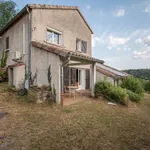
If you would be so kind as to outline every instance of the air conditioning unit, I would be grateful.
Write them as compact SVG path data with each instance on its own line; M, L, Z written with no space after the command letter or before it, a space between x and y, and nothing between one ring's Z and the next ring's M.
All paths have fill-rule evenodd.
M14 54L14 58L13 59L17 60L21 59L21 53L18 51L17 50Z

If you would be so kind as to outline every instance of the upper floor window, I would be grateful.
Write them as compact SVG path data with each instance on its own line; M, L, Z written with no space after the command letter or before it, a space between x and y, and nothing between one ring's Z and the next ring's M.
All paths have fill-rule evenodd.
M6 50L9 50L9 35L6 39Z
M77 51L81 51L81 40L77 39L76 42L76 49Z
M86 53L87 51L87 42L82 40L77 39L76 42L76 50L81 52Z
M52 30L48 29L47 30L47 42L55 44L61 44L61 32L58 31L58 33L56 30L50 29Z

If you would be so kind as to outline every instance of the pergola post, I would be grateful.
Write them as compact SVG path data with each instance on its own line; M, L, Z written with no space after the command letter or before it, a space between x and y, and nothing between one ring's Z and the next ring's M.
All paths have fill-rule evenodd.
M94 88L96 81L96 63L93 63L91 67L91 92L93 93L91 93L94 98Z

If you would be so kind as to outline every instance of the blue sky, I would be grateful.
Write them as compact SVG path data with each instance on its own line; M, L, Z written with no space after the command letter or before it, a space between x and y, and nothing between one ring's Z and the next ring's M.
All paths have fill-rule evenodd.
M94 33L92 40L93 56L97 58L102 59L106 62L106 64L119 69L125 69L150 68L150 0L81 0L23 0L14 0L18 6L19 10L23 8L26 4L30 3L34 4L36 3L45 4L68 5L78 6L87 21L92 29Z

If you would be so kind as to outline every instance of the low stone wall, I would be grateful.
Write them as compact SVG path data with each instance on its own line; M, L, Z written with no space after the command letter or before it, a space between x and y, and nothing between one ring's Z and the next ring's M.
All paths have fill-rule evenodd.
M50 93L52 93L49 89L48 87L43 87L39 88L35 87L32 87L31 90L32 91L34 92L35 101L36 103L51 102L55 102L53 98L53 95Z
M48 90L38 90L37 93L37 99L36 103L42 103L46 101L47 101L48 97Z

